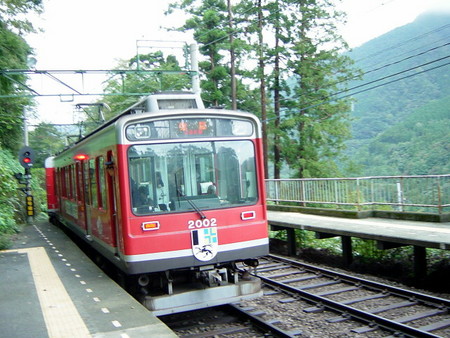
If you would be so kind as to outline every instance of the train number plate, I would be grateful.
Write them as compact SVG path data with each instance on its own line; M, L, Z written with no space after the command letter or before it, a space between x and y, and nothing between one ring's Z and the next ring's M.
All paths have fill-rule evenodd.
M196 229L206 227L213 227L217 226L217 222L216 218L207 219L206 217L206 219L198 220L189 220L188 223L188 229Z

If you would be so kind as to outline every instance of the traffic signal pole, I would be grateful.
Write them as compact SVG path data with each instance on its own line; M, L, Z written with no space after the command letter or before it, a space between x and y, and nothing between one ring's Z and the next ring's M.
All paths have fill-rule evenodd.
M20 188L24 193L26 197L26 221L28 224L32 224L34 220L34 199L31 190L31 167L33 166L35 157L33 149L27 146L23 146L19 151L18 158L20 163L25 170L25 174L17 173L15 174L15 178L18 180L19 184L24 184L25 186L24 188Z
M26 184L25 188L26 204L26 220L27 224L32 224L34 220L34 198L31 191L31 172L29 168L25 168L25 176Z

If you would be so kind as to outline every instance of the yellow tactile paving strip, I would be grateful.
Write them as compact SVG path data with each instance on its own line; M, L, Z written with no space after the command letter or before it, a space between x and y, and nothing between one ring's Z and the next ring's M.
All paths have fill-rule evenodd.
M7 250L2 252L14 252L27 254L33 277L43 315L46 325L49 337L90 337L90 333L55 270L46 252L45 248L41 247L28 248L15 250Z

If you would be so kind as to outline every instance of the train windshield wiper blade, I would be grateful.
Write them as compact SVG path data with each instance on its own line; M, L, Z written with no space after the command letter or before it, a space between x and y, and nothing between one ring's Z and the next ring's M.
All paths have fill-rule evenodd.
M178 196L179 196L178 199L180 202L180 198L179 197L183 197L183 199L187 201L192 208L200 215L201 219L206 219L206 217L205 215L199 207L190 199L185 195L183 195L182 191L177 187Z
M199 207L191 200L188 198L187 197L189 196L184 195L179 186L178 185L178 181L176 173L175 176L175 183L177 194L177 199L179 204L180 200L180 197L183 197L196 212L200 215L201 219L206 219L206 217Z

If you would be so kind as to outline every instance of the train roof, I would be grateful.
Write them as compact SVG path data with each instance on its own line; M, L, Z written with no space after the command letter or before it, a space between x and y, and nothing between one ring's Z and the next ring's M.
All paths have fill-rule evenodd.
M205 108L202 100L199 94L191 92L181 91L172 91L168 92L158 92L147 96L107 121L74 143L77 144L83 140L112 124L122 117L128 115L147 113L154 113L166 110L185 109L203 109Z

